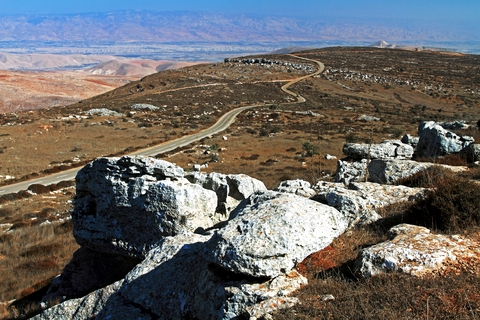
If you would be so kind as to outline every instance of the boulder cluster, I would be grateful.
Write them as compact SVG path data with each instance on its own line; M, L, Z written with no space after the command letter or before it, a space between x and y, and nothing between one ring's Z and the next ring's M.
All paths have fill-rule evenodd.
M449 124L430 122L424 122L419 125L418 137L406 135L400 140L386 140L379 144L346 143L342 149L348 160L340 160L337 167L336 182L342 182L346 185L355 181L368 181L383 184L394 184L402 179L424 170L436 164L428 162L417 162L410 159L417 158L436 158L454 154L461 155L471 162L478 161L480 156L480 145L474 143L474 139L469 136L460 136L446 129L441 125L448 126ZM455 167L443 166L453 170L462 170Z
M372 175L375 182L360 182L360 175L345 174L345 161L339 161L338 182L318 182L315 186L303 180L284 181L274 190L267 190L263 182L245 175L231 175L215 173L189 172L167 161L141 157L99 158L85 166L77 175L77 196L73 213L74 235L81 247L61 275L54 279L42 303L44 311L34 318L43 319L259 319L277 310L295 305L299 300L291 294L308 282L297 270L297 265L310 255L327 247L336 238L351 228L381 219L378 209L386 205L402 201L412 201L424 196L424 189L385 184L393 182L389 161L405 161L415 153L413 147L398 141L388 141L372 148L355 148L347 144L344 150L349 157L368 157L358 165L348 165L365 173L375 159L385 164L382 174ZM362 250L356 262L360 277L395 271L420 276L426 274L440 275L447 272L445 265L454 268L454 261L468 261L472 270L478 270L480 251L478 243L460 236L443 236L431 234L429 229L403 224L390 229L390 240ZM430 140L420 137L418 145L427 145ZM462 144L469 139L457 140Z

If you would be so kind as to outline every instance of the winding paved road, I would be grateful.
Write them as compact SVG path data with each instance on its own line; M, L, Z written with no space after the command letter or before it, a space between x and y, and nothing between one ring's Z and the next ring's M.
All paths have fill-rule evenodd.
M168 141L156 146L139 150L129 154L135 156L153 156L173 150L179 147L185 146L209 136L213 135L222 131L229 127L234 121L237 115L244 111L244 110L260 106L269 106L264 104L253 105L237 108L225 114L211 127L191 135L185 136L174 140ZM47 176L42 177L18 183L0 187L0 195L12 193L16 193L20 191L25 190L32 184L39 184L46 185L55 184L62 181L66 181L74 179L81 167L78 167ZM318 65L318 70L314 73L292 80L280 88L288 94L296 97L297 101L292 103L302 103L306 101L305 98L289 90L290 86L302 80L319 74L324 71L324 64L318 61L294 55L294 57L314 62Z

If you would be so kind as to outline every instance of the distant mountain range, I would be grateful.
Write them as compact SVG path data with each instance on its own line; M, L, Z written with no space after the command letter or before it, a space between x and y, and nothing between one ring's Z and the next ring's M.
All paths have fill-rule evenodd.
M211 13L187 12L117 11L114 12L64 15L14 15L0 16L0 41L40 41L44 42L83 41L96 42L100 41L127 42L132 41L157 42L200 41L210 42L267 41L324 41L333 40L376 41L380 39L388 39L392 41L463 41L480 40L479 26L435 24L430 22L382 20L368 21L358 21L326 19L304 19L288 17L253 15L242 14L238 15Z

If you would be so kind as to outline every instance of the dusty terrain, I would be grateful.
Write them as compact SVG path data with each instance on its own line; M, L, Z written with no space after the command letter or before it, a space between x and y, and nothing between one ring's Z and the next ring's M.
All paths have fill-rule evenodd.
M13 176L18 179L60 166L64 168L76 163L90 160L101 155L120 154L205 128L226 111L239 106L262 103L267 105L242 114L227 133L229 140L225 141L218 137L199 144L215 143L221 148L219 162L212 164L212 170L222 171L222 167L249 174L256 173L262 180L267 175L277 177L270 186L291 174L301 175L318 166L334 167L336 162L301 158L302 142L309 141L316 143L322 155L328 153L341 157L342 142L346 139L363 141L367 139L378 140L400 136L404 133L415 134L418 123L423 120L461 120L477 122L479 102L479 56L367 48L332 48L300 53L299 55L324 62L327 69L323 74L296 84L290 88L308 99L304 104L290 104L294 99L279 89L285 81L313 72L317 65L288 55L268 56L262 57L270 60L291 62L295 65L231 62L199 65L177 70L170 70L149 76L99 96L71 105L21 113L0 115L0 176ZM175 156L175 161L185 167L210 160L200 148L193 147ZM88 109L106 108L118 112L115 116L87 114ZM133 104L147 104L158 106L158 110L132 110ZM379 121L361 121L362 114L377 117ZM302 164L314 160L315 165Z
M105 56L91 55L17 54L0 53L0 113L24 111L71 104L109 91L146 76L163 70L174 69L197 64L190 62L159 60L129 59L105 55Z
M306 98L306 104L293 104L293 98L279 89L285 82L316 71L316 64L287 55L256 56L261 63L240 59L222 63L198 65L176 70L169 70L148 76L101 95L67 106L0 115L0 178L3 184L76 166L102 155L119 155L206 128L222 114L239 106L258 104L263 105L241 114L230 128L222 133L161 157L188 169L195 164L208 163L207 172L244 173L263 180L270 189L283 180L299 178L313 182L321 178L329 180L337 161L323 159L327 153L342 158L342 146L345 141L379 141L400 137L405 133L415 134L419 122L425 120L445 121L465 120L473 127L461 133L480 139L476 126L480 105L480 56L368 48L328 48L297 53L298 56L324 62L326 69L324 73L293 85L290 89ZM68 216L73 189L67 189L61 192L14 201L5 199L0 216L0 224L16 224L18 229L38 227L42 222L62 219ZM23 297L37 288L61 270L66 258L60 258L47 265L42 274L29 277L30 283L2 288L1 301ZM16 254L2 250L0 258L0 266L9 271ZM318 147L319 155L307 157L301 147L306 140ZM115 115L88 114L88 110L105 108L119 113ZM38 268L25 262L19 270L32 273ZM159 109L134 106L136 104L149 104ZM37 239L29 247L46 245ZM8 235L12 243L19 239L17 235ZM28 249L19 247L16 255L22 254ZM363 115L379 118L369 122ZM47 253L51 255L56 249L49 248ZM72 251L77 247L73 244L68 244ZM16 277L24 277L20 272Z

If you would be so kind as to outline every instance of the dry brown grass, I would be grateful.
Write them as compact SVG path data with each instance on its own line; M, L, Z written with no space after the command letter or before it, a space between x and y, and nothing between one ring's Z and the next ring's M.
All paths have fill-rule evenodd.
M72 223L69 221L64 223L53 225L25 227L13 232L0 236L0 255L2 258L0 262L0 276L3 280L0 289L0 301L8 301L23 298L48 285L51 279L59 274L71 258L73 253L78 247L72 235Z
M74 251L78 248L72 234L72 224L69 218L71 207L71 202L74 195L72 187L63 190L39 195L35 195L15 201L7 201L0 205L0 224L11 226L9 231L3 230L0 234L0 279L2 279L0 289L0 318L17 316L30 307L28 300L13 308L9 308L8 301L21 299L33 294L49 284L52 278L60 274L63 268L70 260Z
M353 280L345 277L340 274L335 274L328 277L311 280L308 286L296 292L302 303L294 308L273 314L276 320L291 319L403 319L480 319L480 312L479 277L467 274L439 279L422 279L400 274L383 275L363 280ZM332 295L336 299L332 301L322 301L322 297L326 295Z

